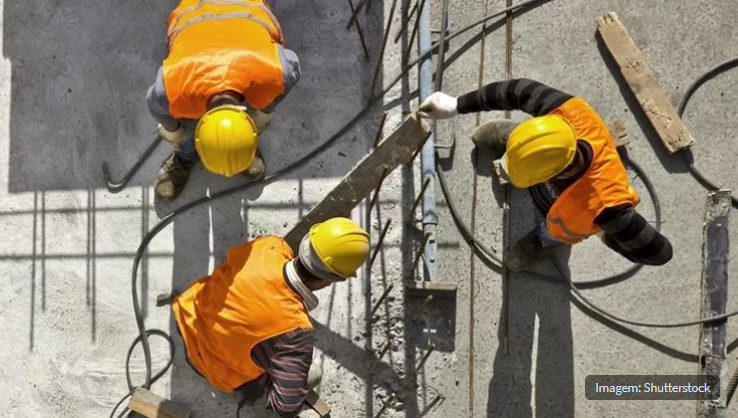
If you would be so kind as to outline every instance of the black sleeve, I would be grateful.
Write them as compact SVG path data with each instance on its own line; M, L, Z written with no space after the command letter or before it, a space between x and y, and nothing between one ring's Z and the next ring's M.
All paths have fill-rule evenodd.
M671 260L673 254L671 245L668 239L661 234L652 226L630 205L623 205L603 210L594 221L605 233L603 240L607 246L633 262L651 265L662 265Z
M573 97L567 94L536 81L528 79L516 79L507 81L494 82L476 91L470 92L458 98L457 110L462 114L484 111L499 110L520 110L534 116L546 115Z

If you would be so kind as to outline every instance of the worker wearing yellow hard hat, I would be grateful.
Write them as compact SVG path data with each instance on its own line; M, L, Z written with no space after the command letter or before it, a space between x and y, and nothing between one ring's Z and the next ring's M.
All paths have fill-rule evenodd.
M317 306L319 300L313 292L353 276L366 260L370 249L369 234L348 218L333 218L314 225L301 241L297 257L282 238L274 236L261 237L228 250L226 261L214 269L211 275L197 280L173 300L172 307L178 330L183 339L189 364L215 388L225 392L239 392L247 400L253 402L264 394L270 408L279 416L296 416L303 405L308 391L320 382L320 368L313 361L314 333L308 312Z
M593 108L584 100L529 79L516 79L491 84L457 98L440 92L433 93L420 106L419 115L426 118L441 119L474 112L498 110L520 110L535 116L519 124L508 120L493 121L479 127L471 137L476 146L490 149L499 160L503 173L515 187L529 189L539 214L538 227L511 246L506 253L505 263L511 270L520 270L549 255L552 247L557 244L575 244L593 235L598 235L607 246L633 262L654 265L666 264L673 256L670 242L634 210L641 200L629 183L628 176L607 126Z
M147 100L150 112L159 123L157 132L175 148L156 176L155 193L158 199L169 200L176 198L185 187L191 169L197 161L201 161L206 169L213 173L228 177L243 174L248 181L256 181L264 176L265 164L258 147L259 136L270 124L273 110L299 80L300 74L299 61L295 53L285 48L281 26L264 0L244 0L225 2L182 0L170 15L168 23L168 40L169 54L158 71L155 82L148 91Z

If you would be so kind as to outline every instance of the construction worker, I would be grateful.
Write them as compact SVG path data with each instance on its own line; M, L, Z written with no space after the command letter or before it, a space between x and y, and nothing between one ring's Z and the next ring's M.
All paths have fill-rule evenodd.
M366 261L370 246L368 233L348 218L334 218L312 226L301 242L297 258L283 238L272 236L261 237L228 250L226 261L214 269L211 275L196 281L173 300L172 309L180 333L184 340L188 363L215 388L225 392L239 391L251 403L265 392L269 407L280 417L293 417L299 413L308 391L319 383L321 372L313 361L314 332L308 313L318 305L318 299L313 292L353 276Z
M262 179L266 165L258 149L259 135L269 126L274 108L298 81L300 76L299 60L295 53L285 48L281 26L264 0L182 0L168 18L168 55L159 69L154 83L148 91L147 101L150 112L157 121L159 134L174 147L174 151L164 163L156 176L155 195L162 200L171 200L177 197L185 187L191 169L198 160L211 172L229 177L242 173L250 182Z
M669 241L635 211L641 199L629 184L627 174L606 124L586 101L529 79L516 79L491 84L457 98L440 92L433 93L420 106L419 115L430 119L443 119L474 112L498 110L521 110L535 117L518 124L508 120L497 120L480 126L471 137L477 147L490 149L500 163L503 173L516 188L529 188L539 211L539 226L508 248L505 263L512 270L520 270L548 255L554 243L575 244L592 235L598 235L607 246L633 262L662 266L672 258L672 248Z

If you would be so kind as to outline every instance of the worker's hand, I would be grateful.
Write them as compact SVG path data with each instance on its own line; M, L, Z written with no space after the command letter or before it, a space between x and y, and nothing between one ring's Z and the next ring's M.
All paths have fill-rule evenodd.
M420 117L432 119L445 119L450 118L458 114L457 106L458 102L457 98L441 92L435 92L428 97L420 106L418 113Z
M157 128L159 135L165 140L171 144L175 147L178 147L185 138L186 134L184 129L182 125L175 131L169 131L160 124L159 124Z

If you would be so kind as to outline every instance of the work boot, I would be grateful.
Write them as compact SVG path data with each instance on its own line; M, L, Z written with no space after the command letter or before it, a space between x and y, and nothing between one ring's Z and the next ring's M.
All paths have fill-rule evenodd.
M174 151L162 165L156 177L155 190L156 197L160 199L169 201L175 199L181 193L185 186L192 168L196 163L193 161L188 161L181 159Z
M249 169L245 170L242 175L247 178L249 182L254 182L259 180L263 178L265 174L265 163L262 157L260 150L257 150L257 153L253 162Z
M476 129L472 135L472 140L477 147L482 148L486 148L491 150L495 158L499 158L505 153L507 138L518 123L510 120L495 120L480 126Z
M534 263L545 258L550 254L549 247L543 247L535 227L533 230L520 239L508 249L505 258L505 265L511 270L516 272L523 270Z

